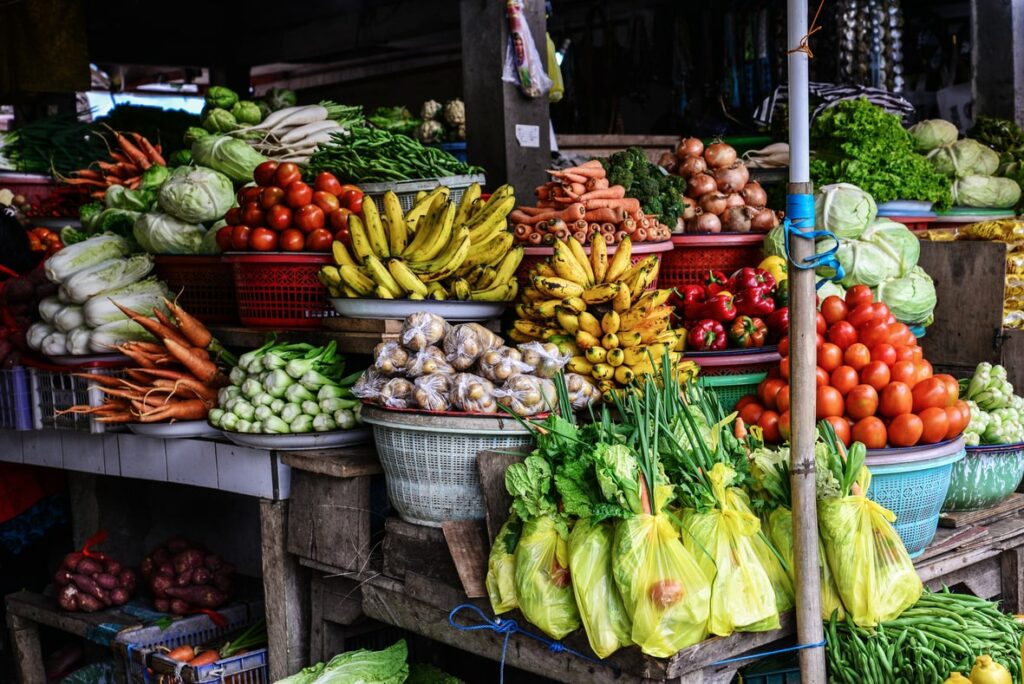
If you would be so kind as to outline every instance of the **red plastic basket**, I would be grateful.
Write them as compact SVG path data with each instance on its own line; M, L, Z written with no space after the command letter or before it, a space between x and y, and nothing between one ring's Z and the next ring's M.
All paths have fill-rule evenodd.
M696 362L700 367L700 374L707 376L740 375L769 372L781 359L776 347L771 347L760 353L742 353L716 352L712 354L696 355L685 355L686 359Z
M675 249L664 257L659 274L659 285L664 288L703 283L708 271L714 270L721 271L728 275L743 267L756 265L762 260L762 248L764 233L746 233L742 234L683 235L672 237Z
M255 327L296 328L319 328L324 318L337 316L326 297L326 290L316 276L322 266L332 263L331 256L323 254L276 254L231 254L223 256L223 261L232 267L239 318L242 324Z
M235 284L231 269L226 267L219 256L181 256L159 255L154 258L156 275L167 284L172 293L177 294L179 304L188 312L203 322L209 324L230 324L238 321L238 312L235 294Z
M671 241L663 241L661 242L651 242L633 243L631 250L631 263L634 264L649 255L654 254L661 264L658 277L649 289L655 289L661 281L666 262L665 252L669 252L675 248ZM525 247L524 256L516 272L521 287L528 285L527 275L534 265L542 261L553 254L553 247ZM617 245L609 245L607 249L610 258L617 249ZM589 256L590 252L589 245L585 245L584 250Z

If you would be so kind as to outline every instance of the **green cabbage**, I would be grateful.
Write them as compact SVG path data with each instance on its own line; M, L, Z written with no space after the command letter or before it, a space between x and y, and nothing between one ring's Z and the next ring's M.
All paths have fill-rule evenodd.
M997 177L971 175L956 180L953 185L953 192L954 204L961 206L981 208L1010 208L1017 204L1021 195L1021 187L1012 179Z
M156 190L170 177L172 171L165 166L154 164L141 175L140 182L140 188Z
M822 301L829 296L834 295L845 299L846 290L842 285L830 280L826 280L817 290L817 296Z
M232 113L225 109L217 108L213 108L206 113L202 121L203 127L211 133L224 133L232 131L240 127Z
M960 178L973 175L989 176L996 172L999 165L999 155L990 148L972 139L964 139L933 150L927 157L936 171L946 176Z
M772 229L765 235L763 242L763 251L764 257L775 256L786 257L785 250L785 231L784 227L781 223Z
M195 224L220 219L235 202L234 188L230 179L215 169L200 167L183 167L176 169L160 189L158 197L160 208L168 214L188 223Z
M222 220L217 222L207 231L203 237L199 248L196 254L207 255L216 255L222 252L216 240L216 236L220 229L228 224Z
M838 238L857 239L864 230L877 216L877 206L871 195L856 186L844 183L823 186L815 198L815 221L817 230L826 229L832 231Z
M105 261L129 254L130 250L129 243L121 237L114 235L100 235L82 242L66 247L52 255L45 263L44 269L46 276L51 282L60 283L66 280L76 273Z
M943 119L928 119L920 122L910 127L908 131L913 139L917 150L924 153L945 145L949 145L957 140L959 132L955 125Z
M238 94L229 88L222 86L211 86L206 93L206 102L209 108L220 108L230 110L239 99Z
M192 126L187 129L183 137L183 142L187 145L192 145L197 141L204 138L211 137L211 133L204 128Z
M123 342L130 341L144 341L153 340L152 335L136 322L129 319L123 319L108 323L94 329L89 340L90 349L95 353L107 353Z
M409 670L406 660L408 653L405 641L401 640L381 651L374 651L363 649L350 651L337 655L325 664L320 663L306 668L292 676L279 680L274 684L403 684L406 680Z
M195 254L200 252L206 231L203 226L187 223L167 214L148 213L140 216L134 225L133 236L144 251L153 254L170 254L174 255Z
M237 101L230 110L232 115L238 123L252 125L260 123L262 116L259 107L253 101Z
M120 289L107 292L88 300L82 308L86 325L96 328L115 321L126 319L127 315L115 306L115 302L149 316L153 308L158 307L163 309L162 300L168 293L165 285L155 277L151 277Z
M71 303L82 304L95 295L127 286L144 278L153 269L153 259L148 255L135 255L131 257L110 259L76 273L61 286L61 291Z
M195 163L214 169L224 174L234 181L242 183L252 182L255 167L268 160L243 141L229 136L210 136L196 141L192 146L192 153Z
M931 277L920 267L915 267L903 278L889 278L881 282L876 288L876 299L885 303L897 320L908 325L928 325L932 322L933 312L937 302L936 291Z
M884 250L899 263L899 269L898 276L903 276L909 273L917 264L920 252L920 241L904 224L885 219L878 219L870 225L866 231L862 234L860 240L872 243Z
M873 243L854 240L846 240L841 243L837 256L844 270L844 278L840 281L843 286L849 288L856 284L864 284L870 287L874 287L891 275L899 272L900 264L896 257L886 250Z

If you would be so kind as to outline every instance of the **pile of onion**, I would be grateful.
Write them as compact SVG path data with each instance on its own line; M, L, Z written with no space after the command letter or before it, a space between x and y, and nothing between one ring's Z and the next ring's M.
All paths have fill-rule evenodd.
M748 169L738 156L734 148L723 142L715 142L707 146L698 138L683 138L674 152L663 154L659 163L670 172L684 177L687 182L683 219L687 233L752 232L765 232L779 224L780 215L766 207L767 195L758 182L750 180Z

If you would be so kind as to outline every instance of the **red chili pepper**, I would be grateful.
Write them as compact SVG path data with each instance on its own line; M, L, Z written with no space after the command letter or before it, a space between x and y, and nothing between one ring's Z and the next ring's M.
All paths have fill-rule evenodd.
M734 304L732 295L725 293L720 293L707 300L702 306L702 316L698 317L709 318L724 323L734 320L737 314L737 310Z
M707 293L710 298L716 295L723 291L729 290L729 280L722 271L713 271L709 271L704 283L707 289Z
M738 317L729 328L729 338L735 347L742 348L760 347L764 345L768 334L767 328L764 322L759 318L744 315Z
M772 339L779 339L787 334L789 326L789 312L788 307L782 307L769 314L766 320L767 326L771 334Z
M722 350L726 348L726 333L722 324L715 320L705 319L699 321L692 326L688 333L687 340L687 348L696 351L709 351Z
M729 279L732 290L735 293L756 289L763 289L770 290L774 288L776 284L774 277L769 273L763 269L751 267L744 267L735 272Z
M738 314L742 315L763 317L768 315L775 310L775 302L769 289L765 288L744 289L735 296L735 306Z

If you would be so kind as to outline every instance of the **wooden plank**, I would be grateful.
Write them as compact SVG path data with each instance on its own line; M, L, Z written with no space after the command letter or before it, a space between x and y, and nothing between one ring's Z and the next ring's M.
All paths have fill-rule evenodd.
M324 345L331 341L335 342L339 352L347 354L371 354L374 348L381 340L381 333L349 332L340 332L322 329L316 330L281 330L259 329L236 326L216 326L209 326L213 335L225 345L230 347L255 348L263 344L267 335L271 333L276 334L279 341L303 341L315 345Z
M1015 387L1024 387L1024 349L1024 331L1007 329L1002 332L1000 340L1001 344L1000 351L1001 355L1000 362L1006 367L1009 381ZM971 366L970 373L975 369Z
M938 533L931 543L915 561L915 565L923 565L926 561L959 549L965 544L970 543L977 538L988 537L987 529L980 527L972 526L965 528L960 528L951 534L940 537ZM945 531L951 528L945 528L941 531Z
M746 633L736 633L728 637L712 637L679 652L669 660L667 672L668 677L677 677L693 671L705 669L711 663L745 654L788 637L795 633L796 621L793 612L780 614L780 628L768 632ZM751 660L742 664L748 664L755 661Z
M1019 613L1024 612L1024 547L1017 547L1003 551L1000 556L1000 577L1001 595L1004 609L1012 613Z
M506 452L480 451L477 455L477 468L480 476L481 490L485 508L485 515L488 539L492 543L508 516L509 509L512 503L512 498L506 489L504 477L506 468L513 463L522 461L524 453L528 453L528 449L523 449L521 454Z
M370 445L335 449L307 451L281 452L282 461L293 468L312 473L338 478L350 478L380 474L382 470L375 448Z
M485 581L487 572L489 544L485 527L482 521L447 521L442 524L443 533L451 556L465 592L470 598L479 598L487 596Z
M46 684L47 680L42 656L38 630L36 623L12 613L8 613L7 622L20 684Z
M303 470L293 470L291 508L287 526L287 550L297 555L351 571L360 571L369 564L371 546L370 513L370 477L342 478L327 476Z
M281 679L305 666L309 650L309 574L286 549L288 502L260 499L261 558L268 640L269 672L271 682Z
M94 636L102 631L113 633L117 631L116 627L101 630L101 626L110 625L134 626L141 624L138 618L113 609L89 613L70 613L60 610L54 597L27 591L21 591L7 596L5 600L8 614L17 616L31 622L50 627L81 637Z
M384 564L383 575L401 580L405 579L407 571L411 570L422 574L440 583L455 587L461 587L461 582L441 529L408 523L396 518L388 518L385 523L385 535L383 547Z
M975 511L955 512L942 512L939 520L939 526L956 528L974 524L985 524L1017 514L1024 508L1024 494L1014 492L1005 500L993 506Z
M370 561L367 567L360 571L352 571L305 558L299 557L298 561L300 565L314 571L332 576L341 577L357 582L362 582L381 577L381 557L380 553L371 555Z

